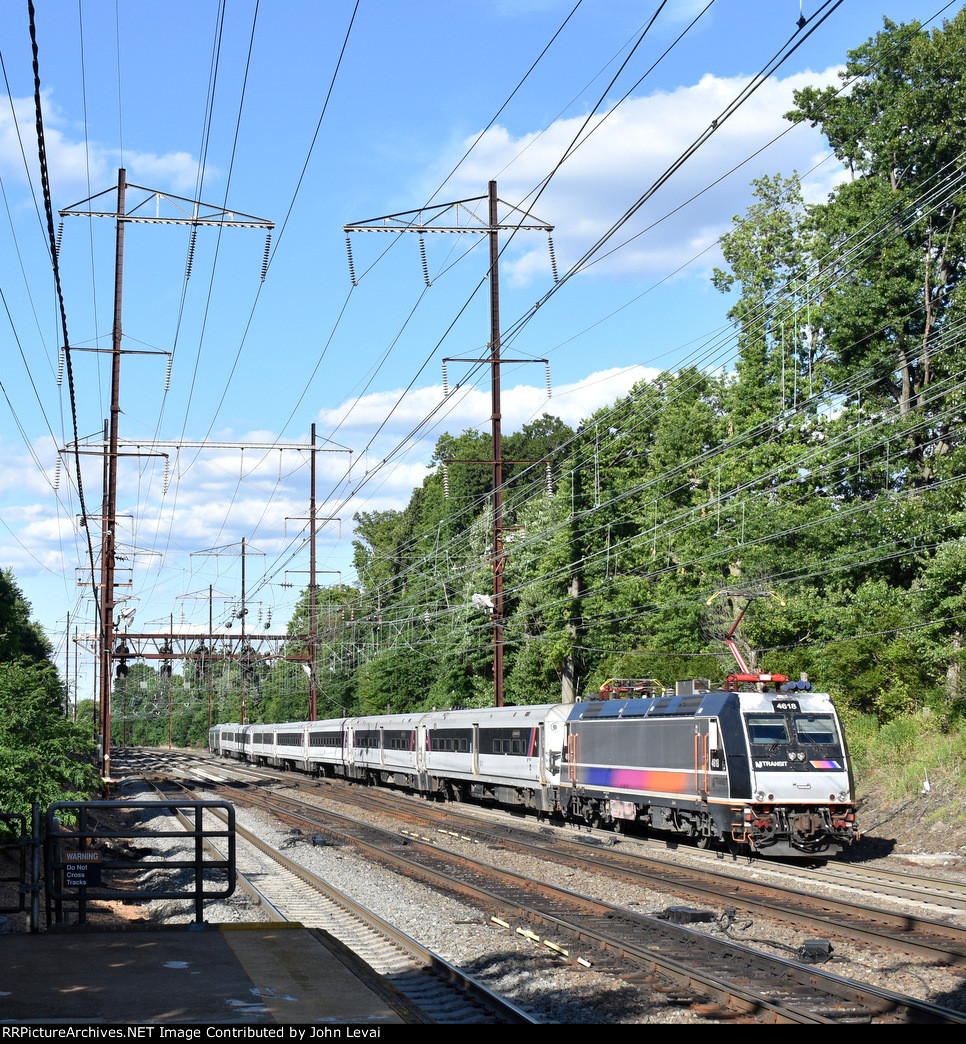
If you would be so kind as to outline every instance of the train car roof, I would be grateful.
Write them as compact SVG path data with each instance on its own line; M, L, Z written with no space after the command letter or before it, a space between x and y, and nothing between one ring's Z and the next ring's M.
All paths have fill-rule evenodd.
M831 709L834 705L829 694L810 690L774 691L754 691L718 689L704 692L624 699L594 700L575 704L567 719L572 722L605 719L619 719L668 716L715 715L722 713L728 706L738 704L744 709L762 711L779 709L775 704L786 705L780 709L823 710Z
M423 713L423 719L427 725L463 725L505 723L527 720L540 720L564 705L560 704L522 704L498 707L463 708L459 709L445 709Z
M730 703L735 703L741 694L733 691L716 690L710 692L681 695L669 695L618 700L601 700L587 701L575 704L568 720L573 721L671 716L687 716L699 714L718 714Z

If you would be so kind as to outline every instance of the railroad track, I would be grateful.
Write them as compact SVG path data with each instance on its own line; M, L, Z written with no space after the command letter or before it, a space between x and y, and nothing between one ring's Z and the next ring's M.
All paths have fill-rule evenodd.
M595 946L604 958L595 962L598 969L604 964L628 983L654 990L657 976L663 984L658 989L679 991L682 999L708 1016L806 1024L875 1023L953 1024L966 1022L966 1017L931 1004L838 977L798 963L763 954L738 943L645 916L466 859L412 836L378 829L288 798L282 799L253 787L237 790L219 786L219 793L241 806L258 807L306 831L327 833L379 860L453 894L472 897L475 902L550 932L559 940Z
M576 840L559 830L549 831L498 822L481 822L479 816L461 813L454 805L435 806L390 792L320 782L232 764L231 775L259 782L278 781L281 786L314 792L324 790L327 799L372 811L377 808L426 830L452 831L538 858L598 873L606 872L628 882L752 913L802 928L807 927L832 938L888 947L956 967L966 967L966 929L904 910L889 910L849 900L811 894L801 882L854 889L863 888L875 895L886 887L893 896L951 914L966 910L966 890L915 875L838 865L824 869L756 863L757 878L751 881L722 871L721 861L708 854L708 870L686 865L671 858L623 851L596 843L596 836L582 835ZM192 762L213 781L226 778L218 762Z
M710 858L708 870L599 844L588 834L575 841L559 830L543 831L501 823L483 823L475 816L461 814L450 806L438 808L415 802L401 804L395 796L348 791L330 797L372 810L378 806L393 815L404 817L426 829L451 830L489 844L494 842L545 861L551 861L597 873L606 872L631 883L742 910L835 937L885 946L958 967L966 967L966 929L905 911L892 911L848 900L810 894L801 888L801 880L842 884L838 877L790 867L766 867L765 876L780 879L795 878L791 885L761 879L747 880L721 871ZM920 897L917 890L918 878L904 879L899 896L923 905L927 899L937 906L946 894L951 904L966 897L949 888L938 887ZM892 886L898 876L884 873L877 878L869 873L862 879Z
M468 976L249 831L236 822L236 858L240 886L256 901L268 919L301 923L306 928L326 931L386 981L394 994L403 999L415 1021L445 1025L537 1024L537 1020ZM170 780L150 784L165 800L198 799L186 784Z
M945 881L908 871L844 863L831 863L823 868L800 868L789 871L804 879L844 886L855 890L878 894L885 892L892 896L914 902L922 907L929 907L941 915L948 913L966 913L966 886L952 882Z

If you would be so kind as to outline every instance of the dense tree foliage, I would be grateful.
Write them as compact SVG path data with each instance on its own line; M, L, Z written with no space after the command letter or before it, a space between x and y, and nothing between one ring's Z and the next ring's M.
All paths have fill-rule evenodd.
M439 439L429 474L403 510L359 513L353 552L358 584L323 588L316 599L319 715L489 704L493 698L493 569L502 570L506 702L533 703L580 697L611 677L721 678L736 667L723 640L744 610L735 638L748 664L796 677L805 673L846 708L887 721L930 710L949 723L962 716L966 564L966 449L962 439L966 353L962 283L966 261L966 116L962 77L966 56L965 11L933 32L886 21L882 32L848 55L840 88L802 89L788 118L817 125L846 169L846 177L822 204L806 204L795 171L762 178L753 184L754 202L721 240L723 262L712 283L730 297L735 357L719 370L694 361L644 383L573 430L547 415L504 440L504 553L494 560L489 435L472 430ZM306 717L308 604L304 597L290 626L290 660L264 667L245 704L251 718L280 721ZM217 720L236 720L240 705L238 667L228 664L207 679Z
M803 671L853 704L886 718L915 706L957 714L961 706L963 525L962 308L965 112L960 82L966 55L966 13L932 33L886 21L882 33L848 55L841 88L801 90L789 119L818 125L849 174L823 204L807 206L795 172L756 180L753 204L721 241L725 266L713 275L716 288L732 295L737 364L722 375L687 366L640 386L571 433L550 417L522 433L506 458L550 461L553 489L548 493L535 466L515 465L504 490L509 525L504 556L506 699L519 702L553 700L596 688L608 676L655 676L666 684L685 677L720 676L733 668L722 640L742 609L749 608L736 636L749 663L796 676ZM355 558L360 580L353 625L329 632L342 700L366 710L485 702L492 694L491 619L473 604L473 594L488 592L492 568L487 469L477 464L491 453L486 435L466 432L440 440L431 474L403 511L360 516Z
M87 796L98 784L93 762L93 742L91 729L68 719L66 693L49 658L52 648L38 625L30 621L30 608L11 572L0 572L0 812L28 815L35 801L44 809L50 802Z
M51 646L39 625L30 620L31 607L24 597L12 573L8 570L0 570L0 663L23 658L34 661L46 660L51 655Z

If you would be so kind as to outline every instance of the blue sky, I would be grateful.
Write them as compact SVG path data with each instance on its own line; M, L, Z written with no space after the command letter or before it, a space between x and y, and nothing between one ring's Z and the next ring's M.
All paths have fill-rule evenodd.
M426 236L427 287L416 235L357 233L350 238L357 283L351 284L343 225L436 203L481 198L494 179L501 199L552 225L558 272L565 273L706 129L821 5L819 0L582 0L455 0L410 4L381 0L254 3L39 0L37 42L52 203L55 211L96 197L111 212L119 166L131 184L274 221L267 275L261 280L265 233L254 229L200 229L186 281L189 233L184 226L128 224L125 237L120 437L142 446L119 467L119 524L139 629L208 623L208 590L215 590L221 616L240 594L240 540L244 538L251 605L283 627L307 574L308 455L302 450L313 422L330 452L318 455L319 516L332 518L319 538L320 581L351 580L352 514L403 506L425 475L438 436L490 424L488 374L450 363L447 379L461 391L442 401L442 358L480 357L489 338L483 236ZM750 201L749 183L763 174L800 172L812 198L821 198L840 175L816 131L782 121L795 87L832 81L846 54L891 20L933 23L961 6L906 0L845 0L773 76L621 227L589 265L531 311L553 286L546 234L518 233L501 256L501 322L512 358L550 359L551 399L542 363L505 367L504 431L550 412L574 425L651 373L690 362L715 368L734 364L725 299L710 286L718 238ZM38 617L63 653L65 625L90 627L92 612L76 485L55 463L73 434L66 383L57 381L60 329L42 210L27 5L9 3L0 30L6 100L0 107L0 291L0 565L12 569ZM110 349L114 296L114 221L68 217L59 254L81 439L98 440L110 405L110 355L81 349ZM100 507L101 461L94 454L82 457L87 510Z

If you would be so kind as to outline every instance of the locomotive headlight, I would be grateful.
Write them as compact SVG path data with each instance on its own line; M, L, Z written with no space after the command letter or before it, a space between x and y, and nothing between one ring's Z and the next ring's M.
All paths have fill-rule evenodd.
M754 799L759 802L764 799L764 792L760 791L760 790L755 792Z

